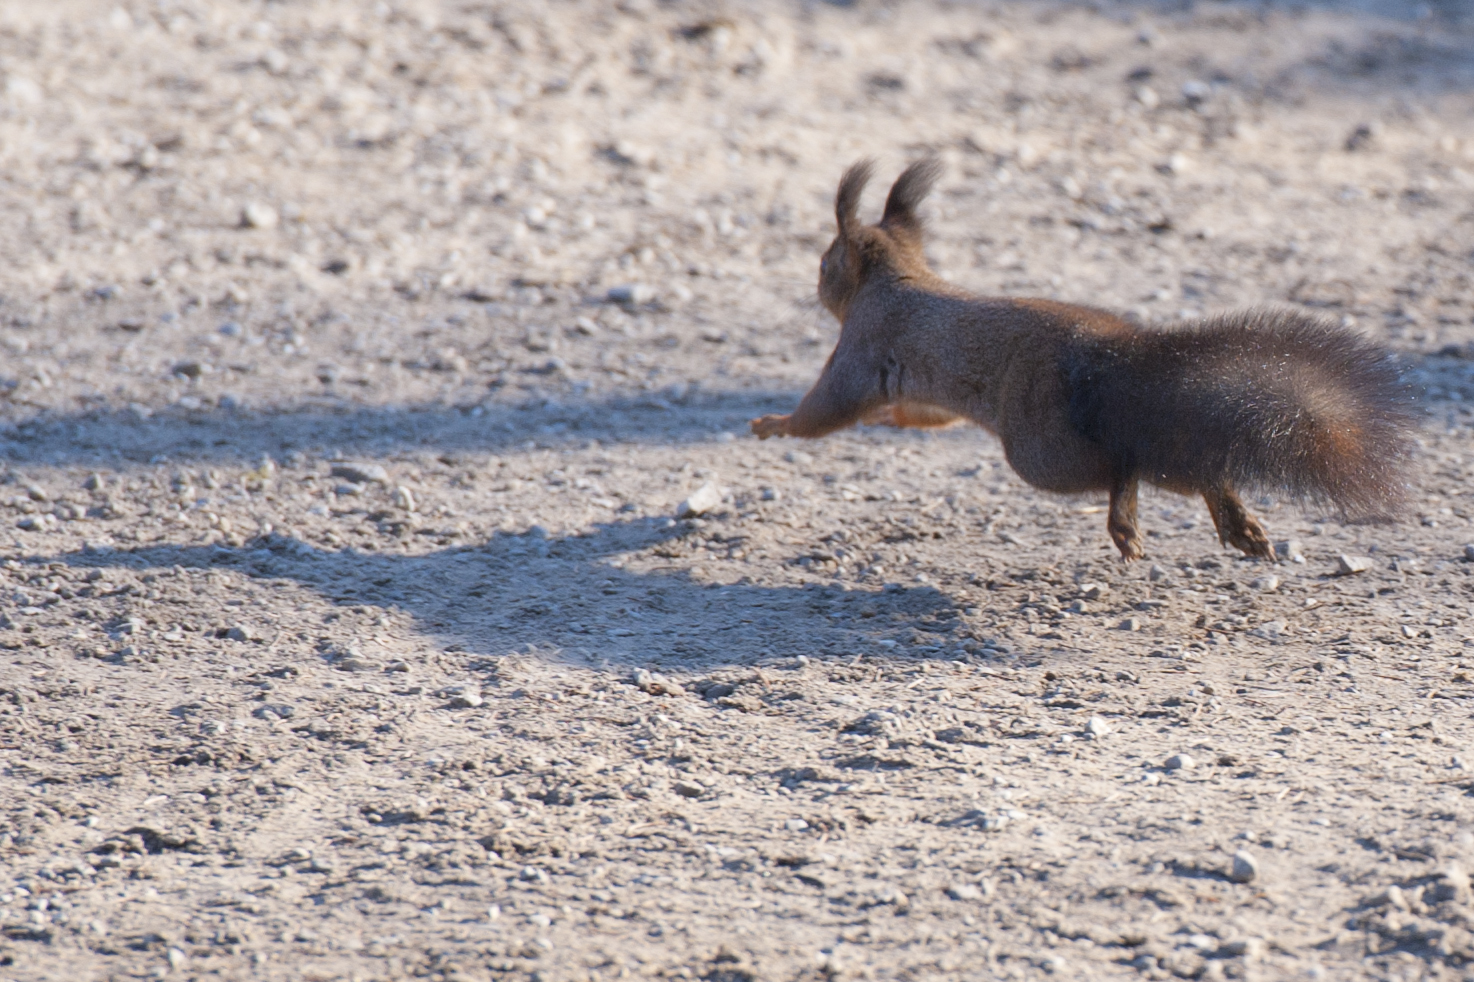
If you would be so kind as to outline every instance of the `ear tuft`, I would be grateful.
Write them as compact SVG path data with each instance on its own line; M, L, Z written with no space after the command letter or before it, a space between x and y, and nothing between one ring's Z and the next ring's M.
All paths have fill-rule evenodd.
M841 236L851 238L858 225L858 207L862 193L870 179L874 168L874 160L864 159L851 166L845 173L840 182L835 202L837 222Z
M941 175L943 167L939 159L933 156L928 156L910 165L897 179L888 196L881 224L887 228L900 229L919 235L923 225L916 211Z

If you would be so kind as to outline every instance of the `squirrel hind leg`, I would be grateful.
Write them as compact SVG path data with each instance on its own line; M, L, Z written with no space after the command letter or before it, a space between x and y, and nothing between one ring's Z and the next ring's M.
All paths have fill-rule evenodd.
M871 411L860 419L863 424L877 426L889 426L899 428L941 428L963 421L963 417L941 408L925 404L901 402L888 404Z
M1242 502L1232 489L1225 487L1203 492L1203 498L1208 508L1222 545L1231 546L1250 556L1272 560L1274 556L1272 545L1265 529L1245 508Z
M1123 561L1130 562L1143 558L1145 554L1137 521L1138 482L1135 478L1114 480L1110 492L1107 528L1111 537L1121 554Z

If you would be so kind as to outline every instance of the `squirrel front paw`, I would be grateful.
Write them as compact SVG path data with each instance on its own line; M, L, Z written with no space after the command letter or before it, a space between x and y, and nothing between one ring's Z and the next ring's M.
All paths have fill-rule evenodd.
M786 435L790 415L782 415L770 414L750 421L751 432L761 439L766 439L772 436Z

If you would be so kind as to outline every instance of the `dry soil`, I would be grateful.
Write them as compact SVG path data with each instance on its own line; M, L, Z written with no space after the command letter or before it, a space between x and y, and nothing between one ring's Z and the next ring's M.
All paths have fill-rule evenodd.
M459 2L15 0L0 5L0 553L0 977L19 979L791 980L1461 978L1474 958L1474 595L1468 479L1474 472L1474 30L1460 7L1243 4ZM937 269L972 290L1090 301L1156 320L1263 303L1304 305L1394 347L1427 408L1409 515L1395 527L1352 527L1269 496L1255 505L1288 557L1265 565L1220 550L1200 502L1148 497L1149 559L1124 567L1106 538L1101 500L1049 498L1019 484L985 433L855 430L812 444L750 439L746 419L791 407L821 365L837 330L811 299L835 181L848 163L873 154L886 178L926 151L948 166L928 209ZM678 504L709 483L715 507L677 520Z

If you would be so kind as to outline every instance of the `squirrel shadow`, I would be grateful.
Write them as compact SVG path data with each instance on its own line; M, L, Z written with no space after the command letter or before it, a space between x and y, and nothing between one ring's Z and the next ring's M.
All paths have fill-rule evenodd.
M793 396L784 392L727 392L698 390L673 401L657 393L600 398L530 399L521 405L494 404L460 408L434 404L326 407L302 406L262 411L216 408L189 410L172 408L144 416L127 409L44 415L0 430L0 457L14 466L122 466L168 460L206 463L256 463L264 453L280 457L296 450L373 456L412 450L503 452L522 449L529 440L555 448L588 440L674 445L708 440L721 431L742 432L751 413L782 405Z
M371 605L402 610L445 650L492 657L524 651L576 664L660 667L686 671L755 664L791 655L888 658L912 652L931 657L961 657L968 636L952 598L932 586L846 588L814 583L797 586L703 583L684 570L638 572L620 567L619 554L656 547L689 531L650 519L603 524L589 531L557 538L499 533L481 546L450 548L418 556L317 548L301 540L272 534L239 548L164 545L112 550L88 550L27 559L28 566L59 562L78 568L169 569L229 569L261 581L288 579L313 590L336 607ZM332 660L343 657L341 647L297 635L312 629L288 622L271 646L283 654L298 648ZM907 644L915 631L935 642L913 647ZM224 626L204 633L225 634Z

